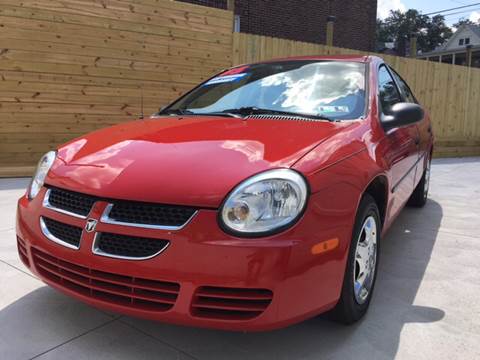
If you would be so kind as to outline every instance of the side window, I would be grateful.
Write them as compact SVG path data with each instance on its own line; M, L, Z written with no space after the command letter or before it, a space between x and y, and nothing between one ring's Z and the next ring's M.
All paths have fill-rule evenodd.
M389 114L390 109L393 105L402 101L399 93L395 83L393 79L388 71L385 66L381 66L379 70L378 76L379 88L379 98L383 114Z
M405 101L411 103L417 103L416 99L413 94L409 87L403 79L393 70L391 71L397 82L399 84L400 90L405 98Z

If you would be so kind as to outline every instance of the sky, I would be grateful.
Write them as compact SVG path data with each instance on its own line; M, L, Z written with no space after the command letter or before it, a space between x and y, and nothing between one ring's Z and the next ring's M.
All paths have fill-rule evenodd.
M480 0L399 0L378 0L378 9L377 13L378 17L383 19L388 16L390 10L396 10L398 9L404 11L410 8L416 9L425 14L432 12L476 3L480 3ZM444 13L445 18L448 25L452 25L461 18L466 18L477 22L480 18L480 4L471 7Z

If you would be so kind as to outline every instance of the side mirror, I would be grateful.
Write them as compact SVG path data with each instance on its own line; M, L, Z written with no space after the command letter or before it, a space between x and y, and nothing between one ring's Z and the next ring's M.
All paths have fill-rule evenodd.
M424 118L424 111L420 105L413 103L397 103L391 107L388 115L383 115L381 118L381 123L385 131L390 130L394 128L406 126L420 121Z

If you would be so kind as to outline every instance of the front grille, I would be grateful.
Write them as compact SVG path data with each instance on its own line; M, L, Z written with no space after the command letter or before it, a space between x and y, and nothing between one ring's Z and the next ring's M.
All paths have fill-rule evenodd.
M17 235L17 245L19 256L23 263L28 267L30 267L30 263L28 257L27 249L25 244L23 240L19 237Z
M89 214L96 200L95 197L61 189L57 188L50 188L48 196L48 205L57 209L85 217Z
M82 232L82 228L71 225L66 224L44 217L41 218L46 227L43 229L44 235L48 238L53 241L66 243L74 247L79 248Z
M186 224L195 213L197 209L183 206L166 205L136 202L122 202L114 202L108 214L108 220L116 222L156 226L180 227Z
M149 258L158 254L162 251L169 245L169 241L163 240L139 237L108 233L99 233L96 238L94 252L101 255L136 259Z
M169 310L174 306L181 286L177 283L140 278L121 275L97 270L62 260L47 254L37 249L32 249L32 253L34 265L41 276L57 285L70 290L78 294L113 304L147 311L162 312Z
M137 202L135 201L112 200L104 199L93 196L53 187L49 187L44 202L44 206L53 210L70 214L71 215L86 218L89 214L96 201L105 201L110 202L106 209L102 218L102 222L144 227L159 228L168 228L174 230L181 228L193 217L197 210L196 208L184 206Z
M263 289L232 288L216 287L205 286L197 289L192 304L192 315L199 317L226 320L247 320L255 318L264 312L271 302L274 294L269 290Z

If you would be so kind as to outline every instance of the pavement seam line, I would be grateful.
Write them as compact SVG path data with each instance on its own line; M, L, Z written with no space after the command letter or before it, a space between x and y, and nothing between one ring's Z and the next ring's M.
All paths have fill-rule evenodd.
M110 324L116 321L117 321L117 319L113 319L106 322L86 331L68 340L64 341L64 342L53 347L41 353L34 356L29 359L30 360L36 359L48 353L65 345L92 332L97 330Z
M16 270L22 272L22 273L31 277L39 281L42 281L39 278L26 271L21 269L16 266L9 263L1 259L0 258L0 262L15 269Z
M183 354L194 360L198 360L200 359L179 348L161 339L160 339L153 335L137 327L136 326L122 320L124 318L122 318L118 321L127 326L128 326L133 329L154 340Z

